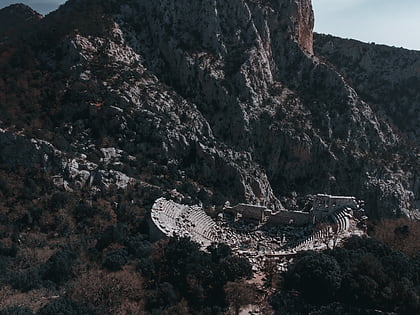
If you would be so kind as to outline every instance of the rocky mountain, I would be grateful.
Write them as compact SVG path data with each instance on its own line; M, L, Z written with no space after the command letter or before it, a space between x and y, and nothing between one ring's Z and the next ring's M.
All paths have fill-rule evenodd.
M0 35L3 37L7 36L7 34L12 33L21 32L25 29L37 23L42 17L42 16L33 10L29 7L22 4L15 4L17 5L12 5L1 10L0 11Z
M0 110L1 116L0 157L2 168L11 174L15 170L37 168L59 189L67 192L88 191L91 195L100 194L110 197L132 187L156 196L166 195L190 203L220 206L226 201L256 203L279 209L293 202L293 195L324 193L351 195L365 200L370 217L417 215L420 192L418 142L410 142L418 127L418 91L404 82L418 76L407 68L416 58L416 53L407 52L408 65L398 65L396 57L388 61L393 64L382 77L386 85L369 80L379 71L376 46L355 44L354 53L349 53L345 43L317 35L314 53L312 28L314 19L310 0L258 0L206 1L164 0L70 0L56 11L39 20L37 14L22 6L13 6L0 10L0 16L31 14L25 18L31 26L10 34L0 43ZM401 98L403 111L397 110ZM406 114L410 123L402 123Z
M325 62L327 62L338 70L363 99L373 106L375 110L391 121L394 126L410 140L419 143L420 139L420 52L399 48L380 45L363 43L355 40L346 40L329 35L315 34L315 49L317 54L323 57Z
M398 216L418 217L420 201L417 73L418 53L312 34L314 19L310 0L201 0L71 0L44 18L23 4L0 9L0 314L223 314L252 303L264 314L294 314L419 313L419 222ZM295 210L307 205L305 195L319 193L350 195L366 201L365 207L371 219L368 223L370 238L353 237L330 251L297 253L286 272L279 261L267 260L263 267L264 279L258 291L251 281L256 260L240 257L226 244L213 244L202 252L200 245L180 236L154 242L150 228L151 206L160 197L185 205L202 204L207 213L215 216L227 201L265 205L274 210L285 209ZM325 224L302 228L264 226L264 231L277 238L307 239L307 234L324 235ZM243 234L248 249L252 224L237 222L232 224ZM267 251L259 230L255 232L257 250ZM204 225L204 211L191 212L198 225ZM337 218L337 229L347 222L344 211ZM325 245L337 246L337 239L332 236ZM270 236L267 246L279 246ZM183 218L183 226L195 224ZM180 211L171 220L178 222Z

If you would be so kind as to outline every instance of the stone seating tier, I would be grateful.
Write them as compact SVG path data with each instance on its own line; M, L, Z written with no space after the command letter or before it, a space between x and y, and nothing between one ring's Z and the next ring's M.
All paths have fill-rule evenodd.
M190 235L192 239L204 245L209 245L210 242L217 241L219 240L219 235L216 224L202 209L195 207L191 207L180 205L164 199L158 199L152 209L152 219L167 236L170 236L174 233L181 235Z

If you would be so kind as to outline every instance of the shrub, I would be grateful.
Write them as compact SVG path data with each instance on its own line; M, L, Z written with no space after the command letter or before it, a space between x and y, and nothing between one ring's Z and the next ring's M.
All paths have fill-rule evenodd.
M73 214L78 223L86 219L91 218L97 214L100 213L100 210L95 207L93 207L83 202L79 203L74 209Z
M15 247L10 247L10 248L6 246L2 243L0 243L0 256L3 256L16 257L17 252L17 248Z
M164 315L187 315L192 314L189 309L188 304L186 300L182 299L181 301L163 310L161 314ZM208 311L210 312L202 312L205 314L217 314L219 313Z
M156 267L155 266L152 259L148 258L142 258L137 261L137 270L141 272L142 276L146 277L147 278L152 278L155 274Z
M284 290L275 292L270 298L270 303L275 311L275 314L311 314L308 310L308 303L304 300L302 296L293 292Z
M343 247L347 250L358 252L369 253L374 255L377 257L382 257L391 254L392 252L390 248L380 241L371 238L363 237L364 238L358 237L351 237L345 241Z
M104 309L102 313L119 314L143 314L143 296L144 296L142 280L139 274L125 266L124 270L111 273L101 270L91 270L75 279L74 285L70 293L71 298L78 303L91 303L96 307Z
M142 258L147 257L151 254L153 247L152 249L152 245L149 241L142 239L144 238L140 235L135 235L137 236L130 237L126 239L125 244L127 248L128 252L136 258Z
M53 194L50 200L50 207L55 210L57 210L61 208L64 208L68 201L68 196L66 192L57 192Z
M37 315L78 315L95 314L99 314L93 307L88 304L83 304L79 305L72 301L66 298L61 297L61 298L54 299L48 304L41 308L37 313Z
M127 264L128 260L128 254L126 250L124 249L117 249L119 250L112 251L108 253L103 263L104 267L111 271L116 271L121 270L124 265Z
M252 267L247 259L236 256L229 256L221 261L221 265L222 273L225 277L225 281L234 281L238 279L244 278L248 278L252 276Z
M410 260L406 256L399 253L393 253L393 254L386 256L381 259L381 263L384 269L384 273L389 277L396 280L403 278L411 279L414 278L414 270L410 264Z
M0 311L0 315L34 315L33 311L30 308L26 307L12 306L14 307L9 307Z
M372 236L392 248L403 252L408 255L415 255L420 249L420 225L419 221L402 218L400 219L383 219L374 227L374 231Z
M235 310L235 314L239 314L241 306L244 306L252 303L256 303L257 301L256 286L246 283L243 279L235 282L229 282L225 285L224 289L226 294L226 299L229 305Z
M10 259L6 258L7 257L0 256L0 281L3 279L2 275L4 276L6 272L7 267ZM1 285L1 282L0 283Z
M221 243L218 244L214 243L213 243L206 249L210 252L212 259L214 262L218 262L223 259L231 255L232 255L232 251L230 247L228 245Z
M368 309L374 309L402 314L419 314L420 308L418 285L420 276L420 256L407 257L403 253L394 251L382 243L373 239L354 237L345 242L343 247L321 253L308 254L291 265L285 278L286 290L277 292L273 297L271 302L275 310L281 313L302 313L324 314L344 313L339 309L345 309L344 314L370 314ZM326 307L313 306L308 303L322 304ZM295 294L292 290L296 290L302 293L301 297ZM334 302L328 306L324 304Z
M37 268L31 268L31 269L21 272L13 274L11 278L10 283L14 289L20 290L23 292L27 292L31 290L40 288L42 285L42 280L39 273L39 269Z
M72 266L73 262L76 257L75 253L68 250L60 250L51 256L48 260L42 267L42 271L43 279L52 281L58 284L62 283L70 279L73 275Z
M9 187L7 182L2 178L0 176L0 191L4 193L3 194L7 195L9 191Z
M316 303L322 303L331 301L340 287L342 278L341 269L335 258L321 253L319 254L312 254L305 256L297 261L289 271L286 276L286 283L288 287L296 289L303 293L304 297L310 301Z
M213 249L214 255L201 251L199 245L193 242L188 238L171 238L167 243L163 243L162 253L160 257L152 256L155 259L156 273L162 280L171 284L180 297L185 298L191 307L198 312L202 311L207 307L219 306L224 308L224 285L229 281L235 281L241 278L252 276L252 271L251 266L246 259L233 256L225 256L228 252L222 247L219 253L214 247Z
M117 224L115 225L111 225L107 227L98 240L96 245L95 248L100 251L101 251L110 245L111 243L116 242L121 242L125 238L127 231L126 232L127 229L125 225L121 224Z

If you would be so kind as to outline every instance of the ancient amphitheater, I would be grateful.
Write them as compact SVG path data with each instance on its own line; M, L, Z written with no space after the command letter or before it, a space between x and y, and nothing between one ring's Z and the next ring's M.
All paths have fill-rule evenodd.
M187 236L204 247L206 247L214 242L219 242L222 231L216 224L213 219L206 214L202 208L195 206L185 206L163 198L159 198L155 202L152 208L151 219L154 225L155 229L152 234L157 238L176 235L183 236Z
M256 269L260 268L264 260L268 258L280 258L293 255L302 250L315 249L323 249L329 246L335 246L342 240L355 234L359 235L364 234L363 224L365 219L363 208L363 202L357 201L354 197L334 196L319 194L313 197L311 208L307 211L273 211L265 207L246 204L241 204L231 207L227 204L215 219L206 214L203 208L196 206L187 206L162 198L156 200L151 210L150 231L153 238L158 239L174 236L187 236L201 245L203 249L215 242L221 242L228 245L239 255L247 257Z

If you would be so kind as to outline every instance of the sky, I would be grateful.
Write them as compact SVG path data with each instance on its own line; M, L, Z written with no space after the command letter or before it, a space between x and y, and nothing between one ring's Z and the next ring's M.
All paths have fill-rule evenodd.
M312 0L315 17L315 31L321 33L333 34L344 38L352 38L367 42L374 42L378 44L385 44L398 47L403 47L411 49L420 50L420 0Z
M0 8L2 8L15 3L23 3L29 6L35 10L36 11L44 15L58 8L59 5L65 3L63 2L67 2L64 0L0 0Z
M313 7L315 15L315 31L320 33L331 34L341 37L357 39L362 41L420 50L420 0L312 0ZM61 4L65 2L64 0L0 0L0 8L18 2L27 4L40 13L45 14L55 9Z

